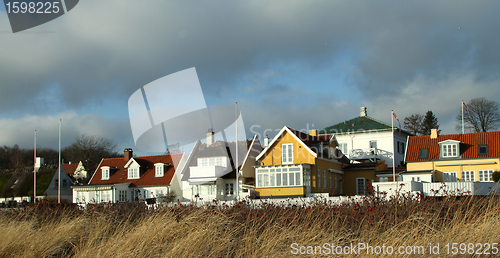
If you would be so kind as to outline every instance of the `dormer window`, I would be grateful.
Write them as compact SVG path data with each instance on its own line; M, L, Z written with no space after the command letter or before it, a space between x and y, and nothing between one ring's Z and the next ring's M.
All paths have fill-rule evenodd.
M128 170L128 179L138 179L140 178L139 173L139 167L129 167Z
M222 157L222 156L220 157L212 157L198 158L198 167L213 166L228 167L228 161L227 157Z
M105 166L101 168L102 170L102 176L101 180L109 180L110 176L110 168L109 166Z
M488 153L487 149L488 149L486 144L481 144L480 146L479 144L478 154L481 155L487 155L487 151Z
M165 164L163 163L156 163L155 166L155 177L162 177L164 176L164 172Z
M448 158L459 157L459 141L451 140L445 140L447 141L440 142L440 157L443 158Z
M457 155L457 144L443 144L441 147L442 152L442 156L445 157L456 157Z

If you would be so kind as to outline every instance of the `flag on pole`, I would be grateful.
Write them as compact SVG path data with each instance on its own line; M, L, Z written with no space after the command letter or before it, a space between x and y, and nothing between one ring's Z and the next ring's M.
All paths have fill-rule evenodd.
M399 119L395 113L393 111L393 114L394 118L398 121L399 125L399 133L398 137L400 137L401 131L401 125Z

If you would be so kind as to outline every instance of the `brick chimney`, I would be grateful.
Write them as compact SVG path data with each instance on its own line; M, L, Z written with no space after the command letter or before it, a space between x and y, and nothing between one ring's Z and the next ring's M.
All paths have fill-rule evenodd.
M133 156L133 152L132 148L126 148L124 151L124 159L125 161L129 161Z

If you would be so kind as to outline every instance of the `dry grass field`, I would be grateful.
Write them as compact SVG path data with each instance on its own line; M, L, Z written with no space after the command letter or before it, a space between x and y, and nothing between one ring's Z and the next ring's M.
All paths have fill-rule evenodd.
M311 206L281 207L264 204L262 209L250 209L244 201L233 207L217 207L213 206L195 207L190 205L148 210L145 206L137 204L115 204L88 206L86 210L79 210L76 206L42 203L19 210L8 210L0 213L0 257L289 257L295 254L313 252L312 256L337 256L338 251L351 253L353 244L356 257L439 257L456 256L451 253L456 251L460 257L485 257L494 256L496 243L500 243L500 199L496 197L468 197L422 198L418 201L405 198L384 201L368 195L362 203L345 203L341 205L333 205L319 201ZM439 254L431 252L431 247L439 245ZM373 249L356 249L364 244Z

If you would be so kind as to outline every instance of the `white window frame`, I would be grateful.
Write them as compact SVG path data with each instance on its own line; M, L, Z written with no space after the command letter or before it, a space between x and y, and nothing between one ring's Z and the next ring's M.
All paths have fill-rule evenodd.
M480 170L478 171L479 177L479 181L482 182L493 182L492 177L492 173L493 175L494 170Z
M293 164L293 143L289 143L287 144L282 144L281 147L281 152L282 164Z
M455 182L459 181L457 179L457 172L444 172L442 173L443 177L443 182Z
M347 155L348 147L348 143L339 143L338 149L340 149L343 154Z
M232 183L226 183L225 185L226 189L225 187L225 192L227 196L231 196L234 195L234 184Z
M127 202L127 190L119 190L119 202Z
M128 170L128 179L139 179L140 177L140 167L129 167Z
M163 177L164 175L164 171L165 165L162 163L159 163L155 164L155 177Z
M109 180L110 176L110 167L108 166L103 166L105 167L101 167L102 171L102 175L101 180Z
M449 157L458 157L458 144L454 143L450 143L448 144L442 144L441 147L441 156L446 158Z
M260 167L256 168L256 188L287 187L306 186L305 170L301 165L294 165L292 166L282 166L264 167Z
M473 170L469 170L471 171L462 171L461 174L461 181L464 182L474 182L475 180L475 171Z

